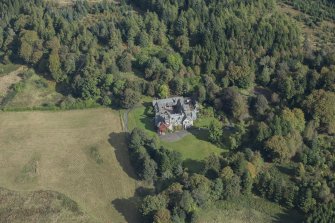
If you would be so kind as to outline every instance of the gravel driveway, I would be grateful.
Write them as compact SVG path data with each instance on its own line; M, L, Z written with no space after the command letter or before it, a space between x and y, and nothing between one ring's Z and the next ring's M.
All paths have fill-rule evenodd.
M161 135L160 138L162 141L169 142L175 142L182 139L183 138L188 135L191 134L191 133L185 130L183 130L181 131L176 132L165 134L167 135Z

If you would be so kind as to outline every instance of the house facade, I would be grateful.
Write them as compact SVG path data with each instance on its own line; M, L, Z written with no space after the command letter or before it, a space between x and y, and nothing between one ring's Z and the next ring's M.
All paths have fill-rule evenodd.
M159 130L159 134L164 134L160 130L165 128L171 130L171 131L177 128L181 128L186 129L193 126L193 121L197 119L198 106L197 102L194 101L189 98L179 97L174 97L170 98L157 100L154 100L152 104L154 108L155 114L155 125Z

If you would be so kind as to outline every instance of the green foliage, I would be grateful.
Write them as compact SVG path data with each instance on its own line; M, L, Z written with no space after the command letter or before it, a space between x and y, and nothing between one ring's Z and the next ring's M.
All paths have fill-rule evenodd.
M288 207L295 207L307 213L315 213L312 218L318 219L319 214L315 210L319 203L331 202L334 185L332 171L334 167L334 144L335 120L334 71L335 59L333 49L315 49L302 42L301 30L293 20L278 10L275 1L256 0L244 1L184 1L159 0L124 1L119 4L107 1L91 4L80 1L71 6L55 7L51 2L11 0L0 3L0 31L1 61L7 63L15 61L29 65L57 82L57 87L65 89L68 96L58 104L62 109L94 107L99 103L109 106L134 107L140 100L142 94L164 98L174 95L192 96L204 105L214 108L212 113L202 114L204 122L198 125L207 130L192 133L195 141L171 143L174 149L188 150L188 154L199 153L200 140L207 139L207 132L211 141L220 145L229 145L231 151L225 155L211 156L205 161L203 174L195 175L182 168L180 154L158 147L156 140L139 129L134 129L129 138L129 149L132 162L139 178L156 183L157 194L145 199L142 213L153 222L190 222L198 209L220 199L234 199L242 194L248 195L255 189L258 194ZM314 25L325 18L332 19L334 8L330 0L284 1L311 15ZM265 171L273 166L273 162L298 167L298 172L284 174L295 182ZM163 190L172 182L179 182L182 190L171 195ZM21 83L14 86L12 92L0 103L5 105L7 99L24 88ZM99 151L93 151L92 156L100 160ZM36 83L42 89L44 83ZM263 164L263 156L268 163Z
M162 85L159 87L159 91L158 94L160 98L166 98L168 97L170 93L169 86L167 85Z
M301 148L302 144L302 140L300 134L296 132L294 132L285 137L276 135L267 140L265 146L266 151L269 153L271 159L275 161L282 162L286 161L294 156L299 148Z
M19 82L13 85L13 90L17 93L22 92L25 86L25 83L23 82Z
M328 129L329 133L334 133L335 129L334 127L335 117L335 93L327 91L321 90L316 90L318 91L314 91L306 98L305 102L305 106L308 112L312 115L315 120L319 120L323 126L324 126Z
M166 208L167 204L167 201L165 196L163 195L154 196L148 195L150 196L145 197L142 203L141 208L141 213L144 215L151 215L156 211Z
M141 95L137 92L131 89L128 88L124 91L123 96L122 104L124 108L131 108L137 104L139 102Z
M61 64L58 52L55 50L53 50L49 56L49 70L51 74L53 79L57 82L60 82L64 80L66 76L63 73L61 69Z
M215 119L213 119L209 126L209 139L214 143L221 144L223 139L223 125L221 121Z
M182 64L182 59L180 55L178 54L170 54L167 56L167 60L168 66L170 66L174 71L178 71L180 68Z
M310 223L317 222L324 223L331 222L335 221L335 215L334 211L335 207L335 203L333 202L329 202L331 203L319 205L317 208L315 208L309 215L308 213L307 221L305 222Z
M26 63L34 65L37 64L42 57L43 55L43 51L42 40L39 39L38 34L36 31L26 30L21 32L20 37L20 45L19 54L20 56Z

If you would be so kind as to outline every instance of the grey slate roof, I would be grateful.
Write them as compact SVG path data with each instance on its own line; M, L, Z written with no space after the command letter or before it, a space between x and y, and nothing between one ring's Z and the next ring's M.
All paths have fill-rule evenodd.
M163 121L166 123L174 125L182 125L184 120L188 119L192 121L196 119L197 117L196 112L197 114L197 103L193 101L189 98L179 97L171 97L173 98L162 99L153 101L153 106L155 110L155 123L156 125Z

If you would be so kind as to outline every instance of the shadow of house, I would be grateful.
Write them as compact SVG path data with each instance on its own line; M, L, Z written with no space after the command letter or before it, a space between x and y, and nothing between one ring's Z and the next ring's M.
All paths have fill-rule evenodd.
M128 134L124 132L116 133L114 132L109 135L108 143L109 141L110 145L112 145L115 150L115 155L117 160L122 168L124 172L126 172L128 176L132 178L137 180L138 178L131 164L130 160L129 153L126 141Z
M201 128L203 129L193 128L195 127L188 129L188 133L189 132L193 135L199 140L209 142L209 131L210 130L206 129Z

